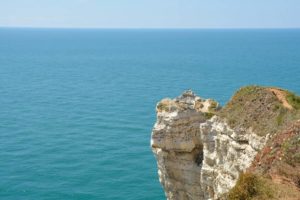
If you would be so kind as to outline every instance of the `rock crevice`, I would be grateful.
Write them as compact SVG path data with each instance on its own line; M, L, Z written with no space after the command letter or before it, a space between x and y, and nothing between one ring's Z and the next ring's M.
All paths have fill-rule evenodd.
M268 138L268 134L260 136L253 132L250 128L237 130L230 128L226 120L217 114L220 108L218 103L211 99L203 99L196 95L191 91L186 91L180 96L174 99L164 99L158 103L156 108L157 114L157 119L152 132L151 144L152 150L157 160L159 179L165 191L166 196L168 200L182 200L217 199L230 190L235 184L241 172L248 168L251 164L258 151L263 148Z

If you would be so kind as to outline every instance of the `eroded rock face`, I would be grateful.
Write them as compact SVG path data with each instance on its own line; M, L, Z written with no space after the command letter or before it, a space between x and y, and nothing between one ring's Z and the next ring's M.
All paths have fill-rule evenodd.
M154 126L152 134L151 146L157 159L158 168L158 172L161 184L163 185L167 198L171 200L176 199L180 200L198 198L198 199L204 195L200 186L200 179L203 156L203 145L201 139L199 125L200 122L205 122L208 118L203 114L208 111L212 101L210 100L204 100L196 96L192 91L187 91L179 97L173 100L169 99L165 99L157 104L157 121Z
M235 131L229 128L224 119L217 116L213 116L219 108L218 103L210 99L203 99L197 96L191 91L187 91L180 96L174 99L165 99L157 104L157 120L153 129L151 141L151 146L157 160L159 178L168 200L187 200L216 199L233 187L238 179L239 173L245 170L251 163L257 153L264 145L267 137L259 137L250 130L245 130Z
M263 148L268 137L262 137L258 136L250 130L237 132L233 130L221 119L217 115L211 119L205 122L200 124L200 134L203 145L203 152L204 158L202 167L200 184L204 195L201 199L218 199L223 194L229 191L235 184L238 179L240 173L247 169L251 164L259 150Z

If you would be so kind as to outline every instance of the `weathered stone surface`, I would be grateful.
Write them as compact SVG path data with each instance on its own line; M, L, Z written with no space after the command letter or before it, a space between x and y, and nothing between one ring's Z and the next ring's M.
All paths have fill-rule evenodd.
M152 131L151 146L157 160L159 178L162 185L169 200L189 200L216 199L233 187L238 179L239 173L245 170L251 163L257 153L264 145L268 136L261 137L255 134L251 129L238 132L230 128L223 119L217 116L213 116L219 108L218 103L210 99L203 99L197 96L191 91L187 91L180 96L174 99L165 99L157 104L157 120Z
M196 96L192 91L187 91L179 97L173 100L169 99L165 99L157 104L157 121L154 126L152 134L151 146L156 157L157 158L158 170L160 181L164 188L168 199L180 200L197 198L203 196L202 190L200 186L200 179L202 163L203 147L200 134L199 123L207 120L203 113L208 111L210 105L209 100L204 100Z
M203 144L203 152L204 158L201 173L201 186L204 196L202 199L216 199L231 189L235 185L240 173L247 169L251 164L258 150L262 149L266 141L267 137L261 137L250 131L249 131L242 135L234 131L222 120L216 116L205 122L200 124L200 130L201 140Z

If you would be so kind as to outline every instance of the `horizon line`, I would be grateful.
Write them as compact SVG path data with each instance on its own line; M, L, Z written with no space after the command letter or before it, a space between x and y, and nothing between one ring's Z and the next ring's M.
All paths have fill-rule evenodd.
M108 30L112 29L119 30L166 30L223 30L228 29L228 30L255 29L300 29L300 27L57 27L51 26L47 27L31 26L0 26L0 28L7 28L7 29L11 28L18 29L18 28L23 29L95 29Z

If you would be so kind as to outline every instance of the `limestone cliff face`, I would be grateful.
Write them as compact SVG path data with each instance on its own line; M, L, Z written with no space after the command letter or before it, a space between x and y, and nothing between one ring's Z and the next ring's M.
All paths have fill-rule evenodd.
M200 183L204 195L201 197L191 199L218 199L223 194L228 192L235 184L238 179L240 173L246 170L250 166L258 151L263 148L268 137L269 136L262 137L257 135L250 130L236 131L231 129L223 120L216 116L211 119L203 123L200 123L200 134L203 145L203 152L204 158L201 172Z
M157 161L159 178L168 200L186 200L217 199L230 190L235 185L240 173L247 169L251 164L258 151L263 148L268 138L268 134L260 136L253 131L251 127L237 127L233 129L227 124L227 120L217 114L220 109L217 102L210 99L203 99L197 96L192 91L187 91L180 96L174 99L165 99L157 104L157 119L152 132L151 146Z
M157 159L158 168L158 172L161 184L163 185L167 198L171 200L180 199L198 199L204 195L200 186L201 184L200 180L203 156L203 144L201 138L199 125L207 120L207 116L205 115L208 111L212 101L210 100L204 100L196 96L190 91L188 91L181 96L173 100L169 99L165 99L158 103L157 108L157 121L153 128L151 144L154 153Z

